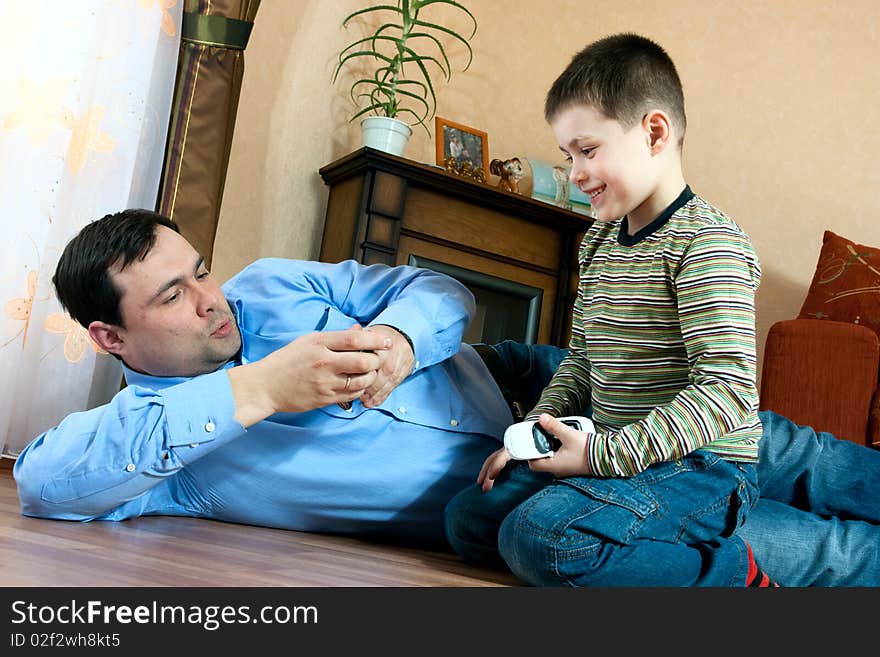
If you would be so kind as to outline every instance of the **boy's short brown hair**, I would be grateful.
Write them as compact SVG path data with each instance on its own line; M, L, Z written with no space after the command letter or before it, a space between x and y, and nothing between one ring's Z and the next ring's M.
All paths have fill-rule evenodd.
M680 79L672 60L662 47L645 37L630 32L606 37L592 43L574 56L569 64L551 86L545 101L545 119L549 122L562 110L574 104L584 104L619 122L626 130L640 121L647 110L657 108L669 114L678 134L680 147L683 142L686 126L683 91Z

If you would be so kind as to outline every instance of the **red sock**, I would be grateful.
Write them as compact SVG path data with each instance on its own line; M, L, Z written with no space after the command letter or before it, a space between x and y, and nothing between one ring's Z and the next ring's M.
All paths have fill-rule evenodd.
M778 583L772 581L769 577L756 563L750 544L746 543L748 559L748 570L745 587L779 587Z

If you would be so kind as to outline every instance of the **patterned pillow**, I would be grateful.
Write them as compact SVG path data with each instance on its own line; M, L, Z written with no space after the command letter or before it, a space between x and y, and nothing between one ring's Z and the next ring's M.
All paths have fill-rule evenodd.
M825 319L860 324L875 331L880 337L880 248L857 244L830 231L824 231L823 244L817 265L807 297L799 313L798 318Z

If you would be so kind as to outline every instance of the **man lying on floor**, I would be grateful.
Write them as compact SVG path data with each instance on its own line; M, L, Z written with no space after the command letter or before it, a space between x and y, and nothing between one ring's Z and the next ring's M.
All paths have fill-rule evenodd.
M443 509L454 495L471 484L512 420L509 404L475 348L460 342L475 306L471 293L455 280L427 269L264 259L249 266L222 286L212 279L202 259L168 219L146 210L125 210L88 224L65 248L53 279L59 301L101 347L123 361L127 386L104 406L72 415L33 440L17 459L14 470L24 515L65 520L120 520L145 515L180 515L303 531L355 535L448 550ZM880 488L880 453L810 431L809 438L783 418L761 414L765 425L785 426L762 439L758 474L763 496L742 528L765 570L785 586L880 584L880 512L876 493L872 508L847 508L830 499L842 486L827 473L848 472L875 492ZM524 402L535 401L566 352L557 348L504 342L490 352L513 375L503 383ZM825 518L833 512L851 519Z

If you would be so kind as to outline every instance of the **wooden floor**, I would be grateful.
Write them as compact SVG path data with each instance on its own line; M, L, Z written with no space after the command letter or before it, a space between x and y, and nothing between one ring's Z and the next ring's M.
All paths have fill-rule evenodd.
M0 586L94 586L119 587L144 586L247 586L264 587L287 586L349 587L356 586L446 586L511 586L517 583L511 575L474 568L461 563L455 555L390 546L351 539L231 524L192 518L150 517L120 522L96 522L84 523L33 519L21 516L10 459L0 459Z

